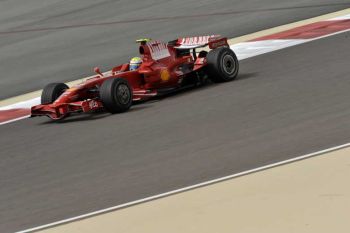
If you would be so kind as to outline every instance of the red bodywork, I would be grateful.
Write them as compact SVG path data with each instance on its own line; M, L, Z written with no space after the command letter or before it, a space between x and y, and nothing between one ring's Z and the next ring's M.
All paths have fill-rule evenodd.
M191 53L191 49L207 46L212 49L222 46L228 46L227 39L219 36L201 36L199 37L180 38L167 44L157 41L141 41L139 51L141 57L143 61L139 69L134 71L129 71L129 64L127 63L115 67L110 71L103 74L95 67L95 71L98 75L88 79L80 84L74 86L68 89L51 104L43 104L32 107L31 112L32 116L46 115L53 119L60 119L72 112L88 112L103 108L103 105L99 98L99 88L106 79L123 78L127 80L132 88L133 96L133 101L144 100L157 95L158 90L169 88L175 89L181 87L183 80L206 65L206 57L197 57L196 52Z

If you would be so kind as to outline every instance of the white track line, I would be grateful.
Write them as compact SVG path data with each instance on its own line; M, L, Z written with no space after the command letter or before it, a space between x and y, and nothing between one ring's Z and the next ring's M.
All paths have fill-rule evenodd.
M40 97L37 97L27 100L15 103L16 104L7 105L9 106L0 107L0 111L5 110L17 109L26 108L30 108L32 106L40 104Z
M236 53L238 60L242 60L268 53L299 45L315 41L321 39L329 37L350 31L350 29L346 29L341 31L340 31L329 34L314 38L310 39L271 39L267 40L243 42L235 44L230 46L232 50Z
M31 115L27 115L25 116L19 117L17 118L2 122L0 122L0 125L2 125L17 121L31 117L29 116Z
M144 198L119 205L103 209L85 214L55 222L47 224L24 230L17 232L18 233L26 233L41 230L63 224L79 220L97 215L120 209L147 202L168 196L191 190L197 188L228 180L234 178L246 175L264 170L275 167L298 161L308 158L312 157L344 148L349 147L350 143L346 143L338 146L333 147L319 151L304 155L282 161L267 165L241 172L223 177L207 181L193 185L167 192Z

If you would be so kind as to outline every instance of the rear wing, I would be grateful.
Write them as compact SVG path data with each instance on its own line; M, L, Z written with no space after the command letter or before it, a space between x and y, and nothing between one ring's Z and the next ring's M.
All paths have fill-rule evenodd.
M191 37L179 38L176 40L171 42L174 44L174 48L177 49L193 49L207 46L208 44L210 49L214 49L221 46L228 46L227 39L228 38L222 37L219 35L212 35L208 36L203 36Z

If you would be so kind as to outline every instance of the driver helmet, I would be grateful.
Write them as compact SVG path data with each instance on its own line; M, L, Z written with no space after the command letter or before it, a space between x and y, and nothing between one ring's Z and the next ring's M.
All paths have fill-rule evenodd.
M142 59L139 57L133 57L130 61L129 65L129 69L130 71L137 70L140 66L142 62Z

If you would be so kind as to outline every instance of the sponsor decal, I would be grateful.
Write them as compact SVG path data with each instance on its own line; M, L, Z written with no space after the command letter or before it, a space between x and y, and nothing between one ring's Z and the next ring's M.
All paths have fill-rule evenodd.
M150 51L150 53L152 57L154 60L158 60L164 58L169 57L170 55L167 45L164 43L156 41L154 41L147 44L147 45Z
M192 37L182 38L181 43L179 44L184 45L201 45L209 43L209 41L211 38L218 37L217 35L212 35L210 36L202 36Z
M160 76L162 81L168 81L170 77L170 75L167 69L163 69L165 70L162 70Z
M227 41L226 38L223 38L223 39L213 42L209 43L209 47L210 49L214 49L218 47L227 45Z
M98 108L99 106L97 102L93 100L91 100L90 102L89 100L89 105L90 109Z

